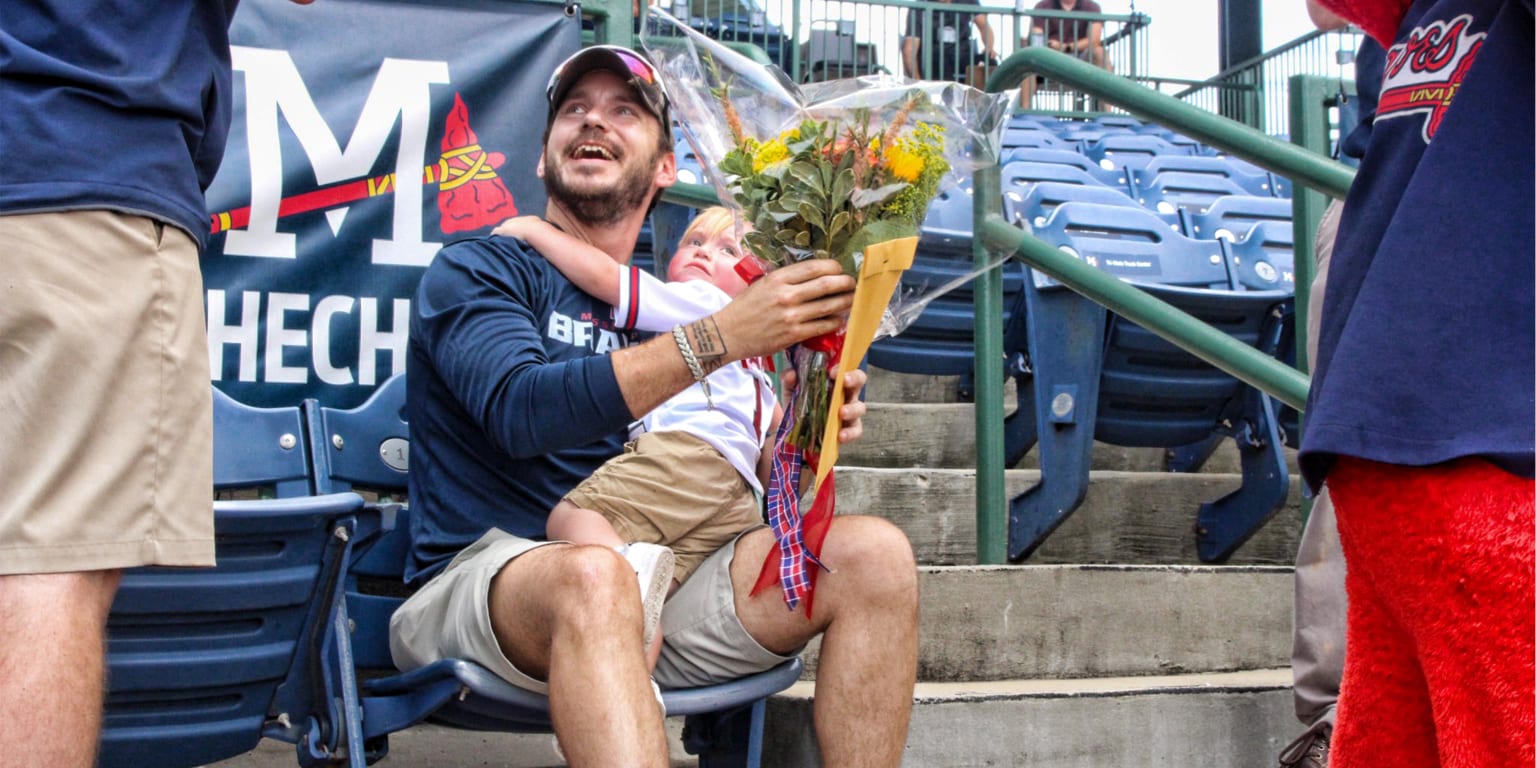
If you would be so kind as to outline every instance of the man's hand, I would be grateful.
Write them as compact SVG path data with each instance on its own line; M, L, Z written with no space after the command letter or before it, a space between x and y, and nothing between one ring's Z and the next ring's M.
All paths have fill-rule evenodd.
M867 406L859 397L867 381L867 375L863 369L854 369L844 374L844 403L840 408L837 415L840 422L838 437L838 444L848 444L860 439L863 433L862 417L867 413ZM785 391L793 390L797 383L797 373L792 367L779 375Z
M853 299L854 279L843 274L837 262L831 259L810 259L776 269L750 285L724 308L700 323L713 322L726 357L730 360L772 355L798 342L837 330L845 320Z

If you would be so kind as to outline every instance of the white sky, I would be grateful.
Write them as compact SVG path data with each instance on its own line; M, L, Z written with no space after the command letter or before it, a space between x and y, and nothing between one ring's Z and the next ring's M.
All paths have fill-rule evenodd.
M1128 14L1133 4L1136 10L1151 17L1149 74L1169 77L1203 79L1217 72L1217 0L1133 0L1097 0L1106 14ZM1311 31L1313 27L1306 13L1305 0L1264 0L1262 21L1263 49L1268 50ZM993 4L992 0L982 0L985 5Z

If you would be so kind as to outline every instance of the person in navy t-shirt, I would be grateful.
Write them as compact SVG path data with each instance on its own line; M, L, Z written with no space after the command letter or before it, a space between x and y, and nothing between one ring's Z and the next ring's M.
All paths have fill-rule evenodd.
M1531 0L1324 0L1324 5L1361 27L1388 48L1375 118L1360 170L1348 194L1332 259L1300 462L1309 485L1329 484L1347 565L1348 647L1331 759L1336 766L1514 766L1533 762L1533 584L1536 393L1533 198L1533 17Z
M0 264L0 509L0 763L87 768L94 764L102 716L105 626L123 568L146 565L207 566L215 562L212 487L212 409L199 254L211 227L202 195L222 160L231 114L231 65L228 31L236 0L5 0L0 10Z

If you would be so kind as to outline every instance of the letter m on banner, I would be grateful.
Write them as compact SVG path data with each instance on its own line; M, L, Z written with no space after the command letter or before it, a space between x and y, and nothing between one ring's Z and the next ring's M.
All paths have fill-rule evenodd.
M543 211L544 192L535 172L542 136L545 85L555 65L579 46L579 19L565 15L564 2L330 0L302 8L285 0L243 0L231 28L234 116L224 162L207 195L212 236L203 261L212 378L228 393L254 405L287 405L311 397L339 407L358 403L384 378L404 370L410 300L422 271L446 241L485 234L506 217Z

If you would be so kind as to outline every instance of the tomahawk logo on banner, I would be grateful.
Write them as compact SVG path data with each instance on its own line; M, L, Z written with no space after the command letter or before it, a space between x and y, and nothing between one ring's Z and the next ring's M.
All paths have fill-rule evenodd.
M282 0L243 0L231 28L234 116L224 162L207 195L212 236L203 258L211 375L220 388L245 403L288 406L310 396L343 408L361 401L379 383L405 368L408 319L415 285L438 249L452 240L487 234L497 223L520 213L543 213L545 192L535 172L545 118L544 86L555 65L579 47L580 24L557 3L462 0L442 4L396 0L331 0L304 7Z

